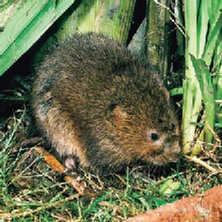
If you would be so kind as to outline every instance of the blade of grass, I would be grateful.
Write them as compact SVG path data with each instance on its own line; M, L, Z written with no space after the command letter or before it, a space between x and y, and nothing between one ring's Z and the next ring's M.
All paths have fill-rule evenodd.
M197 58L201 58L201 56L204 50L205 42L206 44L206 39L208 28L209 17L208 14L209 1L201 1L200 4L198 12L199 10L199 12L197 28L197 37L198 43L197 54Z
M185 63L186 67L185 74L185 79L183 83L183 89L184 95L183 99L184 101L182 121L182 126L183 136L182 140L183 146L183 151L185 154L189 152L190 148L190 144L194 139L194 135L196 127L192 122L197 122L197 120L201 106L201 95L197 80L195 76L195 71L190 58L189 54L197 56L197 18L198 12L197 12L199 1L194 0L188 1L188 0L184 2L185 10L185 24L186 34L185 57Z
M206 44L205 50L203 54L203 58L207 65L209 66L212 60L213 55L215 51L215 48L218 37L221 30L222 24L222 13L221 13L216 21L215 25L210 29L208 40Z
M193 64L196 74L197 77L199 81L200 87L202 94L203 100L205 107L205 119L204 134L204 138L205 142L210 143L212 142L212 134L210 130L208 129L213 129L214 127L215 113L215 108L214 91L209 70L209 68L206 64L202 59L196 59L193 55L189 55L191 56L191 60Z
M215 107L216 115L216 124L219 125L217 124L221 125L222 123L222 40L222 32L220 32L218 39L218 41L215 54L214 56L214 60L213 65L214 63L213 71L214 75L213 82L215 90L216 108Z

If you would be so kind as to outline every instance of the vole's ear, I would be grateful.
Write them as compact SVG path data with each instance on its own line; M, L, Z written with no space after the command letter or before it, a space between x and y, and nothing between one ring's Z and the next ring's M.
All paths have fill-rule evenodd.
M120 127L125 121L127 117L127 113L117 104L111 104L109 108L109 119L111 123L117 127Z
M170 101L170 92L166 90L166 92L165 90L167 100Z

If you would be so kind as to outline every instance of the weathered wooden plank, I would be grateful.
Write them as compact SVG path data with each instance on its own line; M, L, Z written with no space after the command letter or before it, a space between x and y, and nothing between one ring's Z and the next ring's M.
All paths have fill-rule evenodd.
M63 21L62 27L57 31L56 36L59 40L63 40L67 38L67 36L71 35L77 31L81 33L90 32L88 31L98 32L110 37L118 41L123 44L126 44L132 20L135 4L136 0L123 0L119 1L113 0L106 1L102 0L96 0L92 1L82 1L76 9L75 11L71 12L70 16Z
M43 1L26 1L8 21L4 28L3 32L0 32L0 76L31 47L42 35L69 7L73 4L75 0L65 1L60 0L56 1L45 0Z
M48 2L48 0L44 0L37 4L36 4L30 1L28 1L22 6L20 8L9 20L7 24L5 26L3 32L0 33L0 42L4 44L0 44L0 55L2 55L7 49L16 39L21 33L29 24L36 16L41 10L41 9L45 7Z

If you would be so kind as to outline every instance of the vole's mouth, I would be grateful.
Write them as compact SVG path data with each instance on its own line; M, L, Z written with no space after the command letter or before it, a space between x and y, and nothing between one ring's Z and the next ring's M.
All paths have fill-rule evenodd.
M156 150L151 153L151 158L154 160L152 160L155 165L164 165L169 163L173 163L177 162L180 158L181 150L178 142L174 142L176 143L171 144L173 143L165 144L165 145L162 149Z
M164 153L164 149L159 149L161 150L156 150L152 151L152 154L151 155L155 157L156 156L162 155Z

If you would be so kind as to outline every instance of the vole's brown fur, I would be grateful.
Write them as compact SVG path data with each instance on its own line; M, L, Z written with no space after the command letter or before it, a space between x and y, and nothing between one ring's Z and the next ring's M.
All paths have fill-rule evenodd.
M47 55L37 71L37 77L34 83L33 92L33 108L37 123L57 153L63 158L67 159L66 165L73 164L78 160L82 166L88 166L98 169L109 169L115 171L121 166L139 160L154 164L161 165L177 160L177 156L180 151L178 143L178 123L169 99L168 92L161 82L157 74L152 71L145 61L133 57L127 49L100 35L92 34L81 35L77 34L57 47Z

